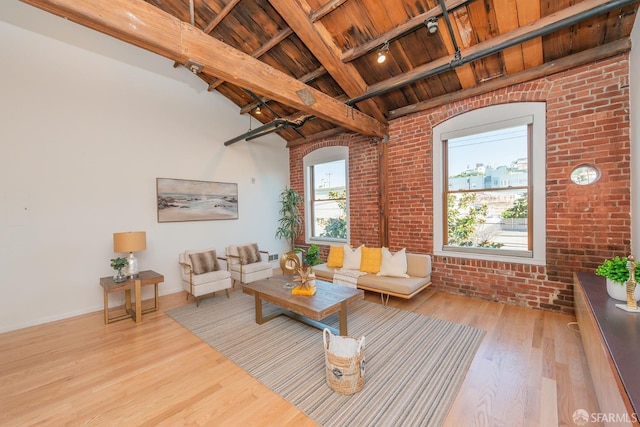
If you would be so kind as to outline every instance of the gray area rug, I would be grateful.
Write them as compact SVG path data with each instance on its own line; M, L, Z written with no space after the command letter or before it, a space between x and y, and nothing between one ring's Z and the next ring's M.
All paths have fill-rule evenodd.
M349 335L355 337L365 336L366 373L364 388L354 395L346 396L334 392L326 383L323 341L321 331L281 315L262 325L255 324L253 297L236 290L229 300L223 295L203 300L198 308L193 304L167 311L169 315L266 386L280 395L323 426L436 426L441 425L466 375L468 369L485 332L474 328L360 300L350 306L348 320ZM324 322L338 328L338 315L332 315ZM275 307L265 304L265 315Z

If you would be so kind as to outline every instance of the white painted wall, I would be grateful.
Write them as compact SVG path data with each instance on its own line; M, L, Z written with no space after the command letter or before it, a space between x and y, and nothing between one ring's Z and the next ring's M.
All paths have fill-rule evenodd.
M279 192L289 181L288 153L284 141L275 135L225 148L222 142L249 129L249 117L239 115L239 108L215 92L206 92L206 84L181 67L175 69L171 61L16 1L0 1L0 201L0 332L7 331L102 309L103 298L98 278L114 274L108 263L113 256L112 233L139 229L147 232L147 250L137 254L141 270L152 269L166 276L160 288L161 295L181 290L177 260L180 250L213 247L222 251L227 244L257 241L261 248L278 254L285 249L285 242L275 239ZM239 184L239 220L169 223L156 223L156 177L234 182ZM148 288L143 298L152 296Z
M630 55L630 128L631 150L631 201L632 239L631 243L632 249L632 253L636 258L640 257L640 252L638 252L640 245L640 188L640 76L640 20L637 16L631 33L632 49Z

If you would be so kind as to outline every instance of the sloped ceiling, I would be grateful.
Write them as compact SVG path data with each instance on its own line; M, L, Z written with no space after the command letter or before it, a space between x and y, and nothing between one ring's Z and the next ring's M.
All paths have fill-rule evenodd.
M382 139L386 138L388 120L512 84L537 78L627 51L631 46L629 38L640 1L620 0L316 0L146 0L22 0L28 3L174 60L176 66L185 66L195 72L211 92L215 89L239 107L239 114L250 114L264 124L249 135L240 135L227 143L256 138L265 133L276 132L291 145L303 143L318 137L350 131ZM387 61L378 64L379 51L387 45Z

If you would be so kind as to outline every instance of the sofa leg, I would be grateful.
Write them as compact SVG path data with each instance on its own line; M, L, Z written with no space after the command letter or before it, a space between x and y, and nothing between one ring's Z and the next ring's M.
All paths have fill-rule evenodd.
M385 299L385 294L380 293L381 299L381 301L382 305L386 307L388 305L389 295L390 294L386 294L386 302Z
M200 297L196 297L196 306L199 307Z
M225 291L227 298L231 297L229 295L228 289L225 289Z

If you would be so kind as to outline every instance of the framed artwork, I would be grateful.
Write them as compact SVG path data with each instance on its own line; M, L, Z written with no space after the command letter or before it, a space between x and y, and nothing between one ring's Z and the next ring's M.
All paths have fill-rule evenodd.
M200 221L215 220L238 219L238 192L237 183L228 183L190 180L163 178L157 178L157 217L159 223L166 222Z

